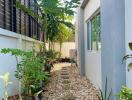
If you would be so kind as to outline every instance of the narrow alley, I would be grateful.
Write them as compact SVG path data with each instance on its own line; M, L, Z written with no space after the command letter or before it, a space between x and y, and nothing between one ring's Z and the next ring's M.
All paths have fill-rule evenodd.
M96 89L89 80L85 77L80 76L79 73L78 68L74 66L70 66L72 65L68 63L59 63L61 64L56 64L53 69L51 75L52 75L51 79L51 83L50 81L47 87L46 85L46 91L43 95L45 98L42 100L98 100L98 93Z

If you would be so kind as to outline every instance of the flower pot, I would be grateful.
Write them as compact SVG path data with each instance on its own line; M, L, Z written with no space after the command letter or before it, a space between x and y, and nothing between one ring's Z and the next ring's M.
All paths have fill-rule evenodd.
M33 96L26 96L24 100L35 100L35 97Z
M132 43L129 43L129 47L132 51Z
M18 100L19 99L19 95L17 94L13 96L9 96L7 100Z
M21 95L22 99L23 100L35 100L35 97L33 96L31 96L23 94ZM19 100L19 95L17 94L18 95L10 96L9 96L7 100Z
M35 100L35 97L34 96L22 94L22 100Z

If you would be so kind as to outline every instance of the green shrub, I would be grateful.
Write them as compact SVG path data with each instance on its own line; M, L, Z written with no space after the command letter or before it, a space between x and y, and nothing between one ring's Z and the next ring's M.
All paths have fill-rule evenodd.
M45 54L46 58L49 60L53 59L51 60L53 60L59 57L59 52L54 51L52 50L48 50L50 51L46 51Z
M123 86L121 90L118 95L119 99L120 100L132 100L132 89L127 88L129 87Z
M28 52L17 49L11 49L7 48L9 49L2 49L1 52L5 54L10 53L14 56L15 56L17 63L17 68L15 75L16 78L21 81L22 87L22 91L23 93L32 95L37 92L41 90L40 89L42 85L42 81L46 82L47 80L48 82L49 77L49 73L44 71L43 69L42 71L44 63L44 59L41 59L34 50ZM21 60L18 59L22 58L21 59Z

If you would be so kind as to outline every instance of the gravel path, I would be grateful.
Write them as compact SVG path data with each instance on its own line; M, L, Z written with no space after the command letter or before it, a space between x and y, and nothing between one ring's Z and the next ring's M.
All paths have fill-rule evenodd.
M46 89L47 91L43 94L45 98L42 100L98 100L98 96L97 98L98 93L94 86L93 86L87 78L79 75L79 72L77 67L73 66L71 66L71 64L66 63L62 63L60 64L56 64L53 69L51 75L52 73L52 77L51 80L47 86L46 85Z

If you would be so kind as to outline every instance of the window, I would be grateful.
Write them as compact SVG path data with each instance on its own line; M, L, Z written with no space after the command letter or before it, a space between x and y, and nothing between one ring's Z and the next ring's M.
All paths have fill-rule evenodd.
M87 26L87 49L90 50L96 50L97 51L101 49L101 32L100 17L100 13L97 14L88 21Z

